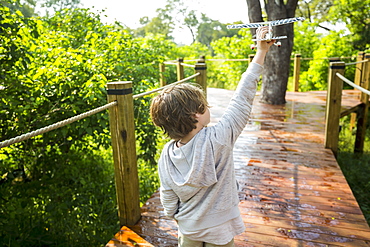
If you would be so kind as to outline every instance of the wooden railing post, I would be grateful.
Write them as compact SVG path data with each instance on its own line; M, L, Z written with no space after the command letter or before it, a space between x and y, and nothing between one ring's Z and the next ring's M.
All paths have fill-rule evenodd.
M251 63L254 57L254 54L250 54L248 55L249 59L249 63Z
M197 83L201 86L205 93L206 96L207 94L207 66L205 60L205 56L201 56L200 58L195 65L195 73L200 73L200 75L195 78L196 83Z
M108 102L117 101L117 105L109 110L110 127L115 171L116 197L117 195L118 213L119 219L121 226L126 225L134 225L141 217L139 197L139 184L137 167L136 152L135 130L134 125L134 112L132 90L132 82L112 82L107 84Z
M367 121L369 108L369 95L364 93L361 93L361 98L362 104L358 112L357 123L356 137L355 144L354 152L363 152L366 130ZM369 78L370 74L370 62L365 62L367 63L364 63L361 83L360 85L364 88L368 90L369 90L370 86ZM366 60L370 60L370 54L366 54L365 57Z
M363 73L363 69L364 63L357 63L356 66L354 82L355 84L360 86L361 84L362 77ZM350 126L350 130L351 132L356 123L357 114L358 113L355 112L351 113ZM358 52L357 58L357 62L360 62L364 60L365 53L363 52ZM358 89L353 89L356 90Z
M359 63L357 64L356 65L355 76L354 83L357 85L361 86L361 83L363 72L364 63ZM365 53L363 52L358 52L357 58L357 62L360 62L364 60Z
M294 76L293 74L294 82L293 81L294 88L293 86L294 92L298 92L299 88L300 69L301 59L301 55L299 54L295 54L294 61Z
M185 78L184 73L184 66L181 64L184 62L183 58L178 58L177 63L177 80L179 81Z
M162 87L166 85L165 74L164 75L165 71L165 64L163 63L159 63L160 80L160 87Z
M326 107L326 115L325 138L325 148L331 149L336 156L338 148L339 132L339 124L341 109L341 101L343 85L343 81L338 77L337 78L336 73L344 74L345 64L344 62L331 62L329 67L328 86L327 98Z

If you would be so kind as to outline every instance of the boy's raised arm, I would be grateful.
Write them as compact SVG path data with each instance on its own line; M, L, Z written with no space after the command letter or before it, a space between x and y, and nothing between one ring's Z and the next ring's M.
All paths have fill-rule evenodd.
M271 46L275 43L276 40L272 40L270 41L257 41L257 50L256 54L253 59L252 62L254 62L258 64L263 65L266 54ZM264 38L270 27L266 26L265 26L257 29L256 34L256 38L259 39L260 39Z

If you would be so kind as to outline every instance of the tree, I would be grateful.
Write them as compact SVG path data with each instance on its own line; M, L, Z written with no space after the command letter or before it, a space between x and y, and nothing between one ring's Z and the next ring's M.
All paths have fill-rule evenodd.
M8 8L12 11L16 11L18 10L22 13L24 17L28 18L36 15L34 9L36 5L36 1L34 0L24 0L21 5L20 0L0 0L0 6L3 6Z
M158 34L163 35L168 39L173 39L172 35L171 34L173 30L173 25L171 21L169 20L164 19L162 15L158 15L158 16L151 19L147 17L142 17L140 20L140 24L144 25L134 31L135 36L140 37L145 37L150 34Z
M159 34L163 35L168 39L174 39L171 35L174 29L175 22L172 13L174 10L174 5L173 5L169 3L163 8L158 8L156 11L158 15L150 20L147 16L140 18L140 24L144 25L134 31L135 36L140 37L144 37L148 35L146 34Z
M198 34L196 40L208 46L210 46L211 42L219 39L223 37L232 37L238 35L239 30L233 29L227 29L227 24L224 24L216 20L211 19L209 18L204 14L202 14L201 21L198 27Z
M270 104L285 104L285 97L289 75L290 61L290 57L293 46L293 37L294 33L293 28L293 24L284 25L274 27L274 31L277 36L281 36L285 35L289 37L281 41L283 47L279 48L275 46L271 47L266 57L265 68L263 75L262 96L261 101ZM286 1L279 0L275 1L264 1L265 9L268 21L294 17L298 0L290 0ZM246 0L248 7L248 13L250 22L259 22L263 21L261 4L259 0ZM251 31L255 34L255 28Z
M69 8L75 8L79 7L80 3L80 0L43 0L43 2L41 5L42 7L46 7L48 8L52 7L56 13L56 11L61 11L62 9Z
M327 17L330 9L333 5L333 0L319 1L321 0L305 0L298 2L300 3L297 7L297 11L298 16L302 16L313 22L317 23L318 27L319 27L327 31L328 31L332 30L330 28L326 27L322 24L328 21Z
M339 21L344 22L349 30L352 34L354 38L353 40L353 44L355 48L362 51L369 47L370 39L370 0L357 0L353 1L345 0L334 0L334 5L330 9L329 14L329 18L333 24Z

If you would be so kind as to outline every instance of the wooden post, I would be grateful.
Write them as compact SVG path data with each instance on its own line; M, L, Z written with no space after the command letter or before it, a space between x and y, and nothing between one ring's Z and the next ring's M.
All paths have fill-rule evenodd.
M139 197L139 184L137 167L136 152L135 130L134 123L134 112L132 90L132 82L112 82L107 84L108 102L117 101L117 105L109 110L110 125L111 137L115 170L115 176L116 192L118 207L118 215L121 226L126 225L134 225L141 217Z
M294 73L293 77L294 79L293 86L294 84L293 90L294 88L294 92L298 92L299 88L300 69L301 59L301 55L299 54L295 54L294 63Z
M370 70L369 66L369 62L365 62L367 63L362 63L363 65L362 70L362 74L360 84L360 86L366 89L368 89L369 85L369 77L368 79L369 74L369 70ZM367 103L369 100L369 95L365 93L361 92L361 96L360 99L362 103ZM364 60L370 60L370 54L365 54Z
M183 63L184 59L183 61L183 58L178 58L177 67L177 80L179 81L185 78L184 75L184 68L182 64L180 63Z
M360 85L361 83L363 71L364 63L358 63L357 65L356 63L355 77L354 82L356 85ZM363 52L358 52L357 58L357 62L360 62L364 60L365 53Z
M162 87L166 85L165 74L164 76L165 70L165 64L163 63L159 63L160 79L160 87Z
M341 109L341 101L343 85L343 81L338 77L337 78L336 73L344 74L345 62L331 62L329 68L328 87L326 107L326 115L325 138L325 148L330 148L336 156L338 150L339 130L339 124Z
M205 56L201 56L200 58L195 65L195 73L200 73L200 75L195 78L196 83L197 83L201 86L204 91L205 95L207 95L207 66L205 60Z
M249 56L249 63L251 63L254 57L254 54L249 54L248 58Z
M361 98L362 104L359 110L358 114L357 123L357 127L355 145L354 151L357 152L363 152L365 138L366 132L366 128L368 116L369 102L369 95L364 93L361 93ZM370 86L370 81L369 83L370 77L370 62L366 62L363 67L362 82L362 87L368 90L369 90ZM365 57L366 60L370 60L370 54L366 54Z
M354 83L357 85L361 85L363 70L364 63L360 63L356 64L355 76ZM357 113L353 112L352 114L351 112L350 129L351 131L355 125L356 120L357 116ZM363 52L358 52L357 58L357 62L360 62L364 60L365 53ZM358 90L356 89L355 89L353 90Z

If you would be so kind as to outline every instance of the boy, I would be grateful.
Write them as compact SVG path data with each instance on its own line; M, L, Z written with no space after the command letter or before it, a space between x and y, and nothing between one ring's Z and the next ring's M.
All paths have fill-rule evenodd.
M234 236L242 233L245 229L238 206L239 201L233 163L233 145L247 123L256 91L256 85L259 78L266 53L275 41L268 42L264 41L258 41L256 55L247 70L243 75L227 109L221 119L215 126L205 128L210 121L210 115L206 99L201 89L190 84L182 84L167 88L154 98L151 105L150 112L154 124L162 128L172 140L165 145L158 163L158 170L161 183L160 192L161 201L166 215L176 220L179 228L179 246L184 247L219 246L234 246ZM268 27L257 28L256 36L262 39L268 31Z

